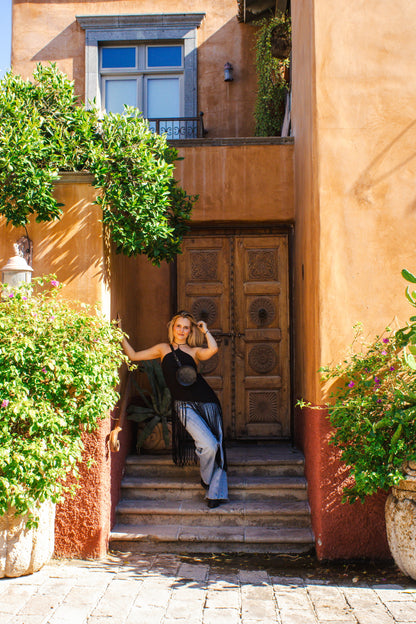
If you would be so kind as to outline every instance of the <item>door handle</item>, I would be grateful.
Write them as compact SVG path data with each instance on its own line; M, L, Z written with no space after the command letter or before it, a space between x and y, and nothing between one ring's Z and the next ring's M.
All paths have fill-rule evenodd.
M242 333L240 332L237 334L237 338L241 338L241 337L245 336L245 334L243 331Z

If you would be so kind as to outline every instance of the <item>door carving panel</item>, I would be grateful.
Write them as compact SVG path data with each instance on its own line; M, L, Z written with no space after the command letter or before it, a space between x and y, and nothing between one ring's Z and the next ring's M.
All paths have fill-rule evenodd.
M286 437L290 435L289 385L290 381L289 350L288 246L286 234L237 234L212 236L208 235L188 236L184 241L182 255L178 257L178 307L190 310L198 320L205 320L219 343L219 353L201 366L201 371L218 394L223 407L225 431L227 438Z

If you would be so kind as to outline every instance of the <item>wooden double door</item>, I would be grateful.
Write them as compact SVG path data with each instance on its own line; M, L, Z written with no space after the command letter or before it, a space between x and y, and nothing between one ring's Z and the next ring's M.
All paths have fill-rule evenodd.
M285 438L290 436L290 401L288 243L287 234L248 233L212 234L206 232L184 238L183 253L178 258L178 276L177 289L178 309L190 310L197 319L206 321L219 346L219 351L214 357L201 365L201 371L220 398L223 409L225 434L228 439Z

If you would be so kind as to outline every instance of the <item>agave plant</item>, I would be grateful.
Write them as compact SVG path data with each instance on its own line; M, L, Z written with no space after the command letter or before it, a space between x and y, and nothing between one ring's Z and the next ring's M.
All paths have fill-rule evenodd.
M170 437L168 423L171 419L172 411L170 391L166 385L160 364L156 360L142 363L142 367L148 378L151 388L150 392L141 388L135 380L132 380L141 398L144 405L139 405L131 404L127 409L127 414L128 418L142 424L144 428L139 428L137 440L137 451L139 452L145 441L151 434L157 425L161 423L164 442L168 447L170 442Z

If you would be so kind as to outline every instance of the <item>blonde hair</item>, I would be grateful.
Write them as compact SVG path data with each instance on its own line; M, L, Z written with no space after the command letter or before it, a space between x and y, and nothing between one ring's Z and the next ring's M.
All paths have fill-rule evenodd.
M192 314L184 310L182 310L174 315L167 325L168 329L168 338L170 343L174 342L173 329L174 325L178 318L184 318L189 320L191 324L190 332L187 338L187 344L191 347L203 346L204 340L204 335L202 331L198 328L196 321Z

